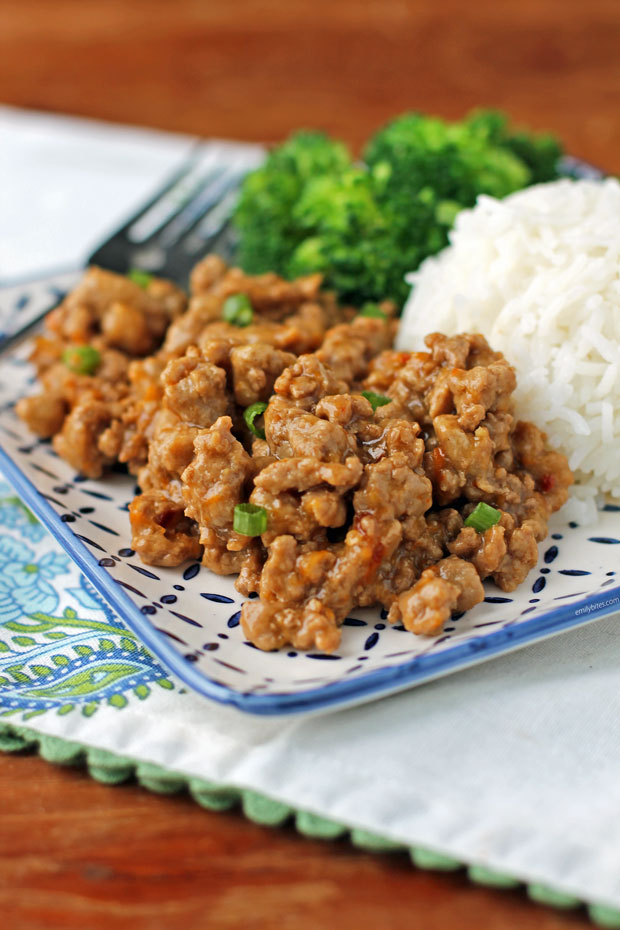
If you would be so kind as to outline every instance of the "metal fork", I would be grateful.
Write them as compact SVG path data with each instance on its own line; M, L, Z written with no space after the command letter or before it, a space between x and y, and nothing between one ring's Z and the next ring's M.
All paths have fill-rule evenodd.
M210 141L197 143L186 161L171 175L160 189L116 232L91 254L87 262L122 274L133 268L158 274L186 287L191 268L207 251L216 251L229 261L234 253L235 243L229 222L235 206L241 182L246 174L257 167L265 157L265 150L259 146L233 142ZM37 327L48 312L62 300L64 294L51 285L48 298L43 297L43 310L37 305L27 323L15 331L0 332L0 354L23 340ZM568 177L598 179L605 175L600 170L578 159L566 155L560 164L560 173Z
M119 229L94 251L86 263L120 273L135 269L150 272L169 279L182 286L186 286L191 268L206 252L215 251L230 260L234 251L235 243L230 224L242 180L248 172L257 168L266 154L260 146L229 142L210 141L197 143L184 163L168 178L160 189ZM0 353L22 341L37 327L51 309L61 301L65 294L58 294L57 299L16 331L0 335Z

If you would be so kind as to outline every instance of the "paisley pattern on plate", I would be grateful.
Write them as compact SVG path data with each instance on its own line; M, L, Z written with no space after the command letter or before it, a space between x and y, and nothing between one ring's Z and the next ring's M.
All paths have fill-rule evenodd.
M144 643L178 676L207 696L252 712L276 714L317 710L334 705L355 703L405 688L584 623L620 609L620 586L616 573L620 539L620 508L607 508L594 529L564 523L560 514L552 520L551 537L542 545L539 564L519 590L509 596L488 584L486 601L462 617L455 617L437 638L415 637L399 626L390 626L379 609L358 610L344 622L342 648L335 654L302 653L292 650L264 654L244 639L239 622L242 599L234 587L234 578L216 576L196 562L172 570L144 566L131 550L127 508L135 487L129 476L117 472L100 481L84 480L56 456L48 442L36 440L12 412L15 400L28 389L33 377L22 348L0 359L0 466L20 496L48 527L102 595ZM45 283L31 286L29 300L11 293L11 300L34 306L49 298Z
M133 701L143 701L151 695L154 684L171 691L175 686L131 631L126 628L84 576L78 573L67 556L7 484L0 480L0 717L4 718L23 713L23 721L52 710L61 717L76 711L89 718L105 703L121 711Z

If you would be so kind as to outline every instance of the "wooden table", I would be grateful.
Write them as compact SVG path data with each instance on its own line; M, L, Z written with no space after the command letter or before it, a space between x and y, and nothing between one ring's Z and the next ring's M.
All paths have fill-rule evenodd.
M0 13L0 102L191 132L257 140L279 140L295 126L320 126L359 146L373 129L399 111L416 107L455 119L480 104L503 107L525 125L557 131L570 151L612 172L620 172L620 8L616 0L481 0L472 5L456 0L383 0L365 5L356 0L113 0L18 0ZM33 757L0 757L0 925L8 930L131 928L135 930L197 930L353 928L448 930L555 930L588 925L584 913L564 914L531 904L522 892L496 892L472 886L462 874L446 876L415 871L404 856L374 856L353 850L346 842L324 843L301 839L291 828L272 831L249 824L239 813L209 815L186 798L157 798L135 786L109 789L92 782L83 772L57 769Z

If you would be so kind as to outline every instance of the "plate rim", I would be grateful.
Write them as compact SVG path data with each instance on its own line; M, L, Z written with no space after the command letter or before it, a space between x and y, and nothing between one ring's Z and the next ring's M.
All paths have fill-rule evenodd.
M618 603L599 607L582 616L576 616L575 610L620 595L620 584L493 632L475 636L435 654L417 656L405 662L360 674L352 679L344 679L301 691L264 695L242 692L215 682L182 657L150 623L120 585L101 567L86 545L71 530L70 525L58 520L56 512L9 454L0 446L0 468L7 479L52 535L121 618L164 665L186 684L204 697L255 715L284 715L316 713L349 706L393 693L481 663L498 655L503 655L618 612ZM61 275L78 275L83 269L75 266L70 269L49 270L32 278L2 282L2 291L41 286ZM563 156L561 173L567 176L604 178L604 172L574 156Z
M419 655L405 662L373 670L350 679L343 679L301 691L260 694L240 691L212 680L167 644L163 637L142 613L129 596L97 562L96 558L65 522L59 520L56 512L10 455L0 445L0 467L6 478L47 529L121 618L164 665L183 682L204 697L249 713L262 716L313 713L344 707L385 696L483 662L497 655L503 655L574 628L586 625L618 611L618 602L597 607L598 602L620 597L620 584L495 631L475 636L437 653ZM585 606L596 607L584 615L577 615L575 610Z

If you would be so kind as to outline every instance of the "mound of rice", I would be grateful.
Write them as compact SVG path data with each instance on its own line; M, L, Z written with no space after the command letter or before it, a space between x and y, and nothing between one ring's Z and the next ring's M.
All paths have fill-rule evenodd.
M562 515L582 523L596 520L596 497L604 495L620 500L620 185L614 178L601 181L560 181L531 187L499 201L483 195L474 208L460 213L448 247L407 278L414 287L405 308L397 344L402 349L421 349L427 332L479 332L516 367L519 381L515 397L519 417L532 420L547 432L551 443L566 453L577 480L574 492Z

